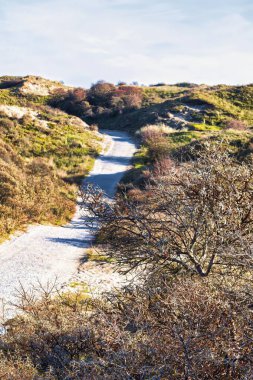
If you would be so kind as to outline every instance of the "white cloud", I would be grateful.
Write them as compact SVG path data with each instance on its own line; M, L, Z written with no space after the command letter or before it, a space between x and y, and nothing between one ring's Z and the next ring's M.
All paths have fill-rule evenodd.
M86 0L25 0L21 2L16 0L0 0L0 31L1 35L0 52L1 56L0 73L19 74L31 73L61 79L70 84L87 85L98 79L104 78L115 82L120 79L129 81L136 80L147 83L158 81L166 81L173 82L187 80L197 82L216 83L220 82L235 83L243 83L252 82L251 69L253 61L253 25L252 18L253 10L252 3L246 0L205 1L205 8L202 7L203 2L199 0L157 0L156 2L148 0Z

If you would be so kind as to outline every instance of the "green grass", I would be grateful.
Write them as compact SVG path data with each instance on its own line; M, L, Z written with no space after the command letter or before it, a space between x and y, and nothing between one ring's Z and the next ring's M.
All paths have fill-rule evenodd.
M170 133L167 138L169 146L173 149L175 149L183 146L188 144L194 140L199 140L197 139L201 138L201 132L189 131L184 131L180 132L181 131L178 132Z
M72 281L69 285L69 287L73 289L77 289L81 291L83 293L90 293L90 289L87 283L88 282L80 281L82 282Z
M217 90L215 92L216 96L217 96L228 101L236 106L241 108L253 110L253 84L246 86L238 86L234 87L226 86L219 86Z
M99 140L94 133L81 127L74 125L71 121L71 116L67 115L62 112L58 113L43 105L47 103L49 97L44 96L26 95L21 94L16 90L5 89L0 91L0 104L24 106L37 110L38 105L42 106L38 111L41 119L48 121L47 127L44 127L40 122L27 117L25 121L14 120L14 124L7 129L1 125L1 118L0 121L0 129L3 140L11 145L21 156L26 158L41 157L47 158L53 161L58 169L64 171L67 177L74 177L85 176L91 168L95 158L100 151Z
M194 141L199 141L200 143L204 141L208 141L212 144L218 144L223 146L225 150L229 152L240 160L250 159L252 163L253 157L253 133L249 131L219 130L221 131L215 131L195 132L194 136L187 133L170 136L170 139L168 143L171 148L172 155L178 156L177 152L186 156L190 147Z
M174 113L182 110L185 103L206 105L206 109L200 114L196 113L195 116L200 118L200 123L207 124L214 126L222 126L228 118L233 118L241 120L245 122L249 125L253 125L253 85L243 86L227 86L223 85L210 87L206 86L201 86L194 88L184 88L176 86L163 86L159 87L143 88L144 98L143 104L145 108L156 104L160 104L161 108L154 111L162 114L167 109L171 108Z
M193 101L201 101L207 104L213 108L209 109L206 113L206 119L210 124L215 123L222 123L226 119L230 117L238 119L246 122L251 126L253 123L253 106L252 102L253 94L253 86L231 87L226 86L224 87L220 86L219 88L211 88L199 90L195 90L188 98L188 100Z
M11 90L7 89L1 89L0 92L0 104L9 105L22 105L22 104L18 99L17 97L13 96L13 92Z
M89 171L95 158L98 154L100 150L99 140L94 133L81 127L77 127L68 123L68 119L57 123L49 123L47 128L43 129L37 121L23 125L17 122L7 131L2 128L1 131L2 138L12 146L23 157L29 158L36 157L44 157L53 160L57 168L63 170L67 176L84 175ZM0 120L0 129L1 127L1 118Z
M24 95L16 90L17 89L0 89L0 104L16 106L28 107L32 107L40 105L45 105L49 104L50 96L40 96L29 94Z
M199 131L203 131L201 132L208 131L217 131L221 130L221 127L213 125L210 125L202 123L192 123L191 126L194 129L192 130Z
M144 97L143 101L143 105L144 107L157 103L161 103L169 99L173 99L177 96L185 92L185 89L175 86L163 86L159 87L142 87Z
M166 156L170 155L178 159L182 159L185 154L188 157L189 150L193 143L198 142L209 141L210 143L219 144L223 146L225 150L226 150L240 159L249 159L253 162L253 131L249 130L241 131L231 130L227 130L214 126L209 126L204 124L202 125L197 125L198 130L179 131L173 132L164 137L168 148L165 150ZM136 171L140 170L139 175L141 177L143 170L146 170L148 166L153 164L155 162L152 158L152 148L150 154L150 145L146 146L142 146L137 153L137 159L135 167Z
M133 165L135 169L140 169L144 168L147 164L148 158L148 151L147 147L143 146L142 145L135 154L134 157L133 161Z
M97 250L93 248L91 248L86 250L86 253L88 261L90 261L98 263L112 263L114 260L106 255L105 255L101 253Z
M75 210L75 204L77 192L77 188L74 184L79 184L92 168L94 161L101 149L101 140L96 133L77 125L72 121L72 117L59 111L43 106L47 101L47 97L24 95L19 94L16 90L0 89L0 104L20 106L27 106L39 113L39 117L34 120L32 117L26 116L21 120L9 118L0 113L0 175L2 182L0 186L0 234L4 239L17 229L24 229L28 223L44 223L63 224L70 220Z

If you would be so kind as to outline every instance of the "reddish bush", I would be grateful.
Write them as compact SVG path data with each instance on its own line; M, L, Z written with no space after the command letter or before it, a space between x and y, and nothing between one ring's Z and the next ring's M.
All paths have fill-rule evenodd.
M159 131L159 127L153 126L149 126L151 127L146 127L142 129L141 134L142 139L144 143L148 148L149 153L148 154L148 155L151 159L153 162L162 160L163 159L168 156L169 152L169 146L168 141L165 134L160 130Z
M98 81L97 83L93 84L88 92L88 100L94 105L96 105L102 107L107 107L110 105L110 101L116 88L113 84L102 81Z
M86 100L87 95L87 91L85 89L81 88L77 88L73 90L73 91L69 93L70 100L71 100L75 102L81 102L85 100Z
M248 127L246 123L242 121L235 119L230 119L226 121L225 129L241 130L241 131L243 130L247 130Z
M154 163L153 174L155 177L159 177L169 175L170 171L175 169L175 163L170 157L166 157L164 158L163 158L159 161L157 161Z
M143 95L142 90L139 88L132 86L121 86L116 89L116 90L113 95L114 101L115 104L115 99L120 99L123 104L123 108L129 109L134 108L140 108L142 103Z
M236 286L231 286L225 290L219 283L193 278L180 278L172 282L161 278L151 278L144 287L126 289L110 295L102 302L82 299L78 294L61 296L52 301L48 295L37 305L27 294L23 300L23 309L28 317L21 316L16 320L10 321L8 334L0 339L0 350L2 354L0 365L0 376L12 380L52 379L59 380L67 379L114 380L138 379L143 380L157 379L194 380L252 380L253 353L252 348L253 331L252 326L252 314L248 306L252 299L252 290L244 292ZM12 376L4 377L7 369Z

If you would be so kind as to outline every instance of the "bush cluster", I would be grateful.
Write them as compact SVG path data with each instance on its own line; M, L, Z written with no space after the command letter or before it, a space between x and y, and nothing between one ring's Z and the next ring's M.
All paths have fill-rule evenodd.
M35 379L120 380L182 380L233 380L252 380L253 354L252 348L253 330L252 299L253 295L252 280L253 271L252 244L252 199L253 195L252 166L240 163L230 156L222 147L205 144L201 149L196 144L193 161L178 163L167 157L157 162L144 190L133 189L118 197L114 203L104 198L102 191L89 185L83 194L83 208L91 214L88 223L93 223L93 217L100 226L99 240L122 271L134 270L138 281L118 291L103 295L102 299L93 299L84 294L45 293L38 303L32 294L23 293L21 306L22 314L17 318L6 323L7 334L0 339L0 348L2 359L0 374L7 379L19 379L20 374L27 380ZM5 375L6 368L12 376Z
M120 85L116 86L110 83L100 81L95 84L93 84L89 90L78 88L67 92L61 89L57 90L50 102L52 105L58 107L71 114L86 118L91 118L118 114L128 110L141 108L143 95L142 91L139 87L133 86Z
M81 179L85 176L91 167L95 158L99 152L100 147L98 142L99 138L95 133L75 124L69 116L58 110L53 109L41 105L37 110L43 121L39 117L35 119L27 113L22 119L10 118L5 115L0 116L0 240L4 239L16 229L21 228L29 223L38 222L64 223L70 219L74 212L77 189L73 184L80 183Z
M26 163L12 148L0 139L0 233L1 239L3 239L18 228L21 228L29 223L45 221L55 223L60 223L70 219L75 209L75 204L74 200L75 194L75 188L69 186L57 175L56 168L45 159L41 158L35 158Z
M89 213L88 223L96 222L100 227L98 238L109 258L123 272L133 271L138 281L98 299L89 298L86 293L67 294L46 292L40 301L36 301L33 294L24 293L21 302L21 315L5 324L7 333L0 338L0 378L11 380L21 379L28 380L171 380L252 380L253 357L252 342L253 337L252 270L253 217L252 210L253 193L252 162L242 160L238 151L252 151L252 137L240 118L250 121L252 115L249 109L251 86L244 90L219 87L204 91L199 87L190 89L192 101L209 104L206 114L211 122L226 123L227 131L209 130L202 125L202 130L172 132L165 126L147 126L140 131L149 165L145 170L145 182L140 189L130 185L112 202L106 199L101 189L88 186L82 194L84 210ZM53 102L69 112L84 117L119 114L127 110L135 110L143 104L139 88L122 84L117 86L99 81L88 91L81 89L55 94ZM9 206L17 194L27 194L27 186L42 199L46 199L40 187L57 194L58 178L43 159L26 164L3 143L1 154L3 161L0 168L1 184L0 191L2 204ZM13 124L6 120L2 123L6 131L13 131ZM69 137L68 141L73 149L80 149L80 144ZM239 102L245 99L245 115L240 114ZM19 195L23 205L32 211L31 204ZM209 138L196 142L203 134L210 133ZM34 208L34 218L40 215ZM21 180L19 168L23 167ZM53 210L50 204L47 213ZM237 99L237 90L241 94ZM229 142L222 138L229 137Z

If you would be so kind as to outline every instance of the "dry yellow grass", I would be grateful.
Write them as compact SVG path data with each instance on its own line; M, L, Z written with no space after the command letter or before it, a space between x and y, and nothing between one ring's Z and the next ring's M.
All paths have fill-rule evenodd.
M67 184L57 176L54 166L49 164L47 160L42 158L35 158L27 163L10 148L7 144L0 140L0 240L2 240L15 230L21 228L29 223L44 222L59 223L64 222L70 218L75 208L75 187Z

